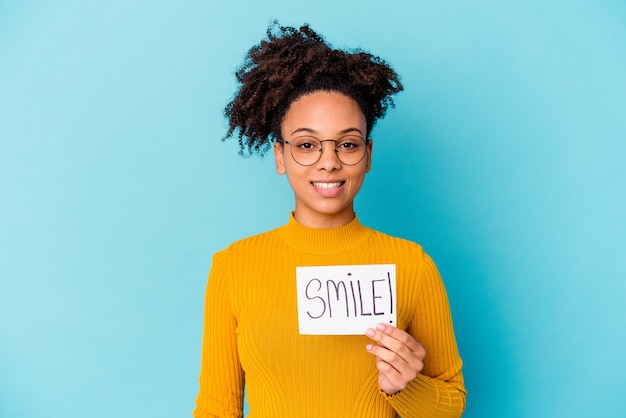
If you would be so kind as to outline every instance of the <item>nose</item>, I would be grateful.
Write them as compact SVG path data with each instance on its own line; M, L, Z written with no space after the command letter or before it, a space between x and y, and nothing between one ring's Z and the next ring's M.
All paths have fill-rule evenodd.
M338 158L336 151L336 141L332 140L324 140L319 142L321 142L320 157L316 165L319 169L323 169L327 171L332 171L341 168L341 163Z

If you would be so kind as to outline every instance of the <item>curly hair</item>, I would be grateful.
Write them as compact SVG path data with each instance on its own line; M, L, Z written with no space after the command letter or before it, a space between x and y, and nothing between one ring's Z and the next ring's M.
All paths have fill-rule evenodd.
M281 138L280 125L291 103L302 96L317 91L335 91L350 97L358 104L366 119L368 137L377 119L383 117L389 107L395 107L391 96L403 90L397 73L380 58L360 50L347 50L335 49L306 24L297 29L292 27L282 27L275 20L267 31L267 38L249 50L243 64L237 69L236 76L239 86L234 98L226 107L224 113L229 122L229 129L223 140L237 135L241 154L246 155L258 154L262 156L271 146L274 141Z

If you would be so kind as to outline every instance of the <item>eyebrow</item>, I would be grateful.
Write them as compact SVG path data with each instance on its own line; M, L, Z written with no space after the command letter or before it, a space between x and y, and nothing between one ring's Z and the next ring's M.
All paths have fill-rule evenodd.
M291 135L302 132L304 132L312 134L319 134L319 132L315 130L310 128L303 127L295 130L291 133ZM355 127L351 127L343 130L339 132L340 135L344 135L351 132L357 132L362 135L363 134L360 129L359 129Z

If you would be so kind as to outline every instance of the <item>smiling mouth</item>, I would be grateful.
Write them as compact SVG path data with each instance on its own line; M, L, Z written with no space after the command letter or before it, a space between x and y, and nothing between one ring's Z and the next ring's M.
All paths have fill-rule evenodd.
M341 181L339 182L334 182L330 183L326 182L312 182L313 185L318 188L323 189L332 189L341 187L345 182Z

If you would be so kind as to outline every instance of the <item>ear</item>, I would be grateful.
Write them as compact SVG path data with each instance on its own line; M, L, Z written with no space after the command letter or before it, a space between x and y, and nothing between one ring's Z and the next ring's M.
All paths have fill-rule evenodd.
M367 146L366 159L366 172L369 172L371 168L372 156L373 144L373 140L371 139L370 138Z
M276 141L273 148L275 159L276 166L276 170L279 175L282 175L286 173L284 161L284 144L280 143L281 142Z

